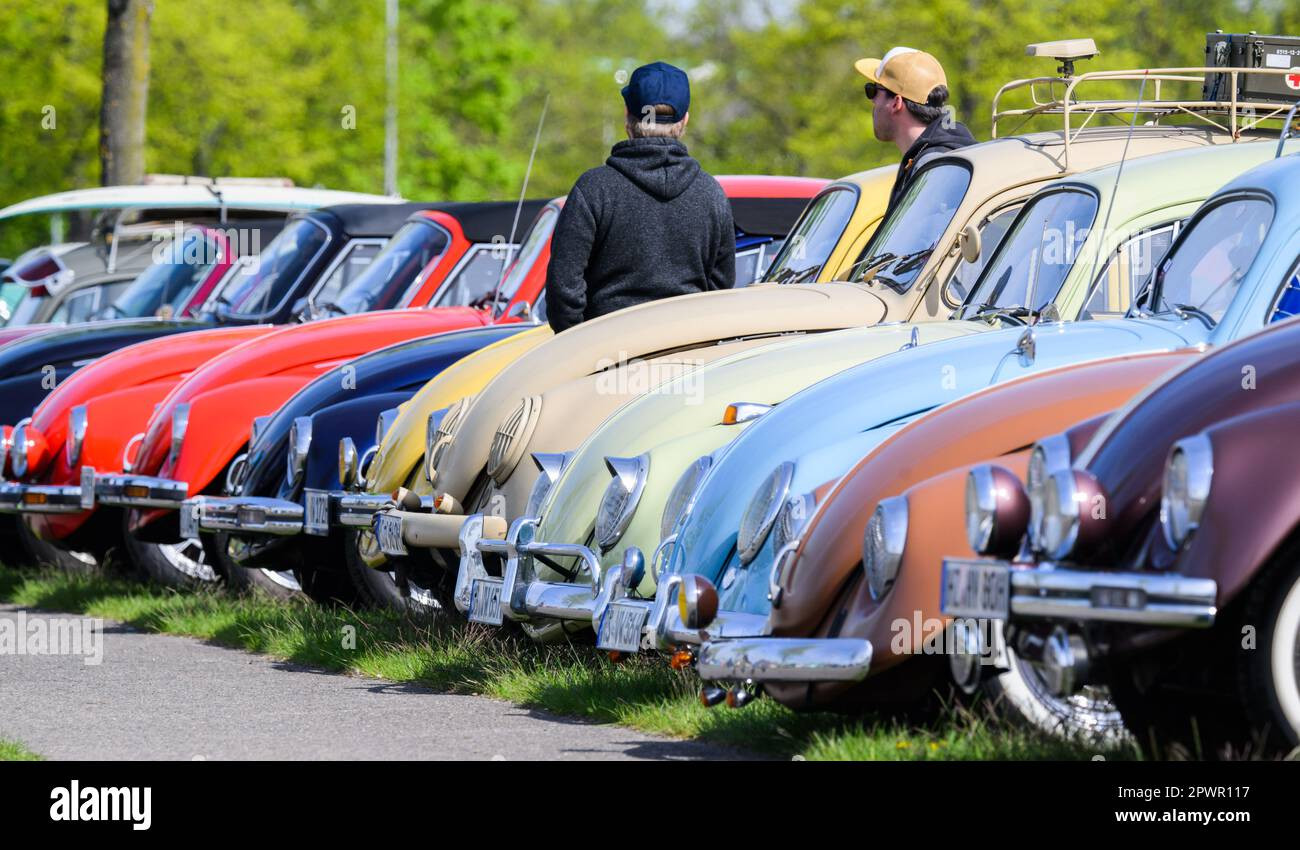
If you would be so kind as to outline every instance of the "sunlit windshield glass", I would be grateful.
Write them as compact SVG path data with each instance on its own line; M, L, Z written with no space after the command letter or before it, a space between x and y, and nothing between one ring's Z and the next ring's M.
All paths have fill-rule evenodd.
M467 262L462 265L449 285L444 285L430 306L438 307L471 305L480 306L490 302L501 276L502 269L510 246L502 244L475 249Z
M6 324L12 319L19 304L29 292L28 288L21 283L13 282L2 282L0 286L0 325Z
M855 266L852 280L869 279L887 284L900 291L906 290L914 282L953 218L970 182L970 174L966 168L956 165L942 165L921 171L902 199L883 224Z
M1264 199L1243 199L1218 205L1196 221L1184 235L1176 248L1160 266L1155 307L1156 311L1195 308L1217 321L1222 318L1259 251L1272 219L1272 205Z
M11 318L6 324L10 326L21 326L31 324L39 313L42 307L49 299L49 295L34 295L29 287L23 286L27 293L18 303Z
M235 314L254 315L264 313L276 307L329 238L324 228L308 219L299 219L290 223L250 264L241 266L240 279L233 281L225 287L227 301Z
M410 221L404 224L368 266L340 292L333 302L336 308L333 312L356 313L393 307L422 269L446 250L448 239L446 231L427 222Z
M515 259L506 275L496 299L498 306L502 307L515 297L523 281L536 262L553 232L558 216L557 212L552 208L546 208L539 216L526 236L522 245L515 255Z
M1002 244L993 261L977 283L975 291L963 308L962 316L968 318L982 311L1021 308L1040 311L1055 299L1065 279L1076 260L1088 261L1092 258L1079 256L1095 217L1098 203L1095 196L1087 192L1068 190L1051 193L1036 199L1026 206Z
M835 189L816 198L800 218L764 276L764 280L782 283L812 280L818 275L841 237L857 204L857 193L850 189Z
M134 318L150 316L163 312L174 316L184 305L195 289L220 259L218 248L200 232L192 231L179 242L173 242L166 250L161 262L155 263L140 274L113 303L100 311L98 318Z

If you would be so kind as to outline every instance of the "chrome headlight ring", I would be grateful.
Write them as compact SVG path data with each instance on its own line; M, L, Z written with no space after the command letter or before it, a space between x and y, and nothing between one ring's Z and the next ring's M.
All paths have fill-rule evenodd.
M69 411L65 451L68 467L75 467L79 462L88 427L88 415L85 405L77 405Z
M174 467L178 459L182 449L190 417L190 404L185 401L176 405L172 413L169 464Z
M27 435L27 428L31 421L31 417L26 417L17 424L13 431L10 463L16 478L21 478L26 475L28 469L30 449L30 442Z
M524 516L540 516L541 507L551 489L573 457L574 451L559 453L532 453L532 459L540 472L530 492Z
M344 436L339 440L338 467L338 474L341 487L345 490L351 490L358 480L359 460L355 444L351 437Z
M903 495L881 500L866 527L863 543L863 564L868 583L868 589L873 600L880 600L895 582L905 549L908 529L908 501Z
M312 434L312 421L310 417L301 416L295 418L290 427L288 438L288 445L286 457L286 483L291 487L296 486L304 474L310 450Z
M674 529L691 508L707 473L712 466L713 460L711 455L704 455L691 463L682 474L670 492L661 517L660 539L664 540L671 536Z
M1171 448L1165 464L1160 512L1161 525L1167 543L1177 552L1198 528L1211 490L1214 472L1212 442L1207 434L1198 434L1176 442Z
M606 465L612 477L603 494L595 522L595 539L604 554L613 548L625 532L632 519L648 478L649 460L647 454L631 458L606 457Z
M785 503L793 477L795 466L792 462L786 461L777 466L759 486L742 516L737 537L737 549L742 565L747 564L757 556Z
M1046 506L1046 483L1053 473L1070 469L1072 457L1068 440L1063 434L1056 434L1038 441L1032 451L1026 475L1025 490L1028 499L1030 512L1028 532L1031 545L1036 551L1042 551L1040 546L1041 528Z

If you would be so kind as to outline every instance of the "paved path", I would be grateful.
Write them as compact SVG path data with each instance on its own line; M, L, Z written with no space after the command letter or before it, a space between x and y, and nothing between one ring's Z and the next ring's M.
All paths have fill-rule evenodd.
M0 654L0 737L15 740L48 759L509 759L691 759L736 758L742 754L712 745L668 739L617 727L592 724L481 697L443 694L415 686L325 672L187 638L146 633L109 621L104 623L102 664L86 665L84 656ZM0 603L0 621L9 620L11 632L21 619L80 618L31 611Z

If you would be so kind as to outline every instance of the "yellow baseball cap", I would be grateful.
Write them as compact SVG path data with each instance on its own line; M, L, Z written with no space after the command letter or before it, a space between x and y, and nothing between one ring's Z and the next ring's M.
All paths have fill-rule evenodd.
M892 48L881 59L865 58L857 60L854 64L855 69L869 80L913 102L925 105L934 87L947 85L946 77L941 65L935 57L922 51L900 46Z

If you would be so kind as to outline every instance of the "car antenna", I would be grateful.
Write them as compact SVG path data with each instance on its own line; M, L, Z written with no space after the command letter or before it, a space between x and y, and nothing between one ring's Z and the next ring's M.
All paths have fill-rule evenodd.
M503 264L500 277L492 301L494 315L498 307L497 303L503 284L510 269L514 250L516 233L537 151L549 104L550 96L549 91L545 97L535 134L534 140L514 216L507 248L507 255Z
M1134 134L1138 117L1144 97L1145 88L1149 78L1145 75L1142 79L1129 130L1120 159L1118 163L1114 182L1102 227L1101 238L1098 242L1092 266L1088 280L1093 281L1096 277L1103 245L1106 240L1109 222L1118 190L1131 141Z

